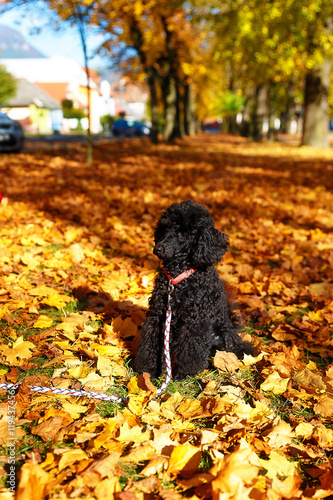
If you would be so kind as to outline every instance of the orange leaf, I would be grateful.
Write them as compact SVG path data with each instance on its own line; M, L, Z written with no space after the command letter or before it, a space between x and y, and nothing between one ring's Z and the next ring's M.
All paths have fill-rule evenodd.
M170 474L175 475L179 474L183 477L188 478L192 476L196 471L199 465L201 458L200 448L194 446L188 443L180 445L173 449L169 461L168 469L167 470Z
M45 498L44 493L45 487L49 481L49 474L45 471L37 464L29 463L24 463L21 469L20 480L16 494L15 498L19 500L41 500Z

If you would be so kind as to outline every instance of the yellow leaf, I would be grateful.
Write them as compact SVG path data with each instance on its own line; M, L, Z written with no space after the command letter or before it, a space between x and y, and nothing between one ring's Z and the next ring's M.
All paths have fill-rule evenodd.
M70 248L71 258L74 263L79 263L85 259L85 255L84 251L81 246L77 243L78 244L73 244Z
M107 345L102 345L97 343L93 343L90 347L92 348L90 349L96 349L96 351L100 354L104 356L109 356L112 358L121 358L124 353L124 349L119 348L119 347Z
M61 323L56 326L56 330L60 330L63 331L68 334L74 334L78 328L82 328L85 323L88 319L86 316L77 314L70 315L72 316L61 318L63 323ZM75 338L74 336L73 339Z
M71 415L71 416L74 420L80 418L80 415L88 410L88 406L67 402L69 401L64 401L62 404L63 409Z
M277 425L273 427L273 428L268 435L268 443L271 448L275 449L279 449L291 443L294 437L294 434L290 425L286 422L282 422Z
M181 403L177 409L177 413L178 413L183 417L181 418L188 419L195 417L193 416L199 417L203 413L203 409L201 403L197 400L187 399Z
M250 366L257 363L257 362L261 361L264 356L264 354L262 351L258 356L254 357L251 355L249 355L245 354L243 359L242 362L246 367Z
M311 424L306 422L301 422L295 429L295 434L297 437L308 438L312 435L314 428L315 427Z
M309 311L307 314L307 315L311 320L315 322L319 322L323 321L323 311L316 311L318 312L313 311Z
M48 328L52 326L53 322L52 318L47 317L49 316L44 315L40 315L36 321L33 326L35 328L39 328L43 329Z
M81 235L82 231L82 229L80 228L71 227L65 231L65 239L67 244L69 244L73 242L77 237Z
M18 360L30 359L33 354L31 350L37 347L34 344L28 341L23 341L23 337L19 337L12 345L12 347L6 346L0 346L0 349L7 360L11 364L17 366L21 363Z
M274 491L275 495L277 494L280 496L277 498L300 498L302 494L299 488L302 482L301 478L297 472L294 472L293 474L287 477L282 481L281 481L276 477L273 478L272 487L273 492Z
M41 285L41 286L34 288L31 290L29 290L29 294L33 296L44 296L46 297L56 292L55 291L55 290L51 288L44 285Z
M144 432L142 432L142 427L138 426L134 426L131 429L126 421L121 427L120 429L120 433L116 440L120 441L140 443L151 440L150 439L150 430L148 430Z
M88 366L87 363L78 361L76 364L78 365L76 366L68 369L68 372L73 378L78 379L85 378L90 373L95 371L96 370L92 367Z
M118 422L114 419L115 420L111 419L107 421L103 431L94 439L94 446L97 450L98 449L106 443L110 438L114 437L115 430L117 426Z
M118 333L119 333L122 338L130 337L132 336L136 336L137 332L137 327L130 318L125 318L125 320L122 320L122 318L118 317L112 321L112 328L113 332Z
M124 378L128 377L128 373L127 369L123 366L113 361L109 358L105 356L99 355L97 361L97 369L100 373L103 376L107 376L124 377Z
M127 463L138 463L142 461L149 460L151 460L157 453L156 454L156 449L150 444L145 444L133 449L129 454L124 457L122 457L121 461Z
M43 300L43 303L52 307L55 307L60 310L60 309L66 305L66 303L71 302L73 299L71 297L54 292L48 296L48 298Z
M283 479L289 476L294 474L297 469L297 463L288 461L286 457L277 452L272 451L269 456L269 460L259 459L261 466L267 470L266 476L272 479L276 477L279 479Z
M274 372L270 374L264 382L260 386L263 391L270 391L277 395L279 394L283 394L286 390L290 379L288 378L283 378L277 373L279 372L274 371Z
M246 446L220 459L217 459L217 462L209 472L217 476L212 482L213 500L219 500L221 492L228 494L228 496L225 496L226 500L230 498L237 499L248 499L248 486L252 486L257 480L259 468L258 458L250 446L246 442Z
M45 459L44 462L41 463L40 466L45 469L52 467L55 462L55 458L53 454L49 452L48 451Z
M61 458L58 466L60 471L78 461L80 461L88 458L87 454L81 449L74 449L64 453Z
M147 399L147 397L141 394L131 394L130 397L128 404L128 409L135 415L140 415L143 413L144 405Z
M333 398L330 397L326 395L323 395L314 406L314 409L315 413L320 415L323 417L332 417L333 415Z
M118 477L114 477L109 479L108 478L101 481L96 487L94 491L96 495L97 500L104 500L109 498L111 499L115 498L115 494L121 492L122 490L121 486L119 482Z
M143 394L147 391L142 390L144 389L139 388L138 383L137 377L132 377L129 382L128 385L128 392L131 394Z
M20 481L16 493L15 498L19 500L41 500L45 498L45 487L49 480L49 474L45 471L37 464L29 463L24 463L21 469L20 476Z
M4 305L6 306L0 308L0 319L4 316L9 312L8 306Z
M309 287L312 294L320 296L326 296L327 294L327 290L329 287L329 282L327 281L323 281L325 282L314 283L310 284Z
M184 477L187 478L191 477L196 471L198 468L201 458L200 448L194 446L189 443L185 443L187 444L180 445L173 449L169 461L168 469L167 470L170 474L175 475L179 474Z
M328 448L332 448L333 446L333 430L324 426L324 425L320 424L315 427L313 434L313 437L320 447L324 448L322 449Z
M262 423L268 420L273 420L275 417L275 413L273 409L269 407L265 401L265 400L261 401L255 401L255 408L251 408L250 412L249 421L251 422L258 423L256 424Z
M140 473L148 477L158 473L159 471L163 469L167 466L168 460L166 457L162 456L158 456L158 457L152 459L147 465Z

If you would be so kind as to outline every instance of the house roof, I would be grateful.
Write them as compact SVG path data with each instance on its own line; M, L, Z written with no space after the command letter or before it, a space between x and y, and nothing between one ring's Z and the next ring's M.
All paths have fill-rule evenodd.
M29 58L44 58L47 57L37 49L31 45L29 43L22 35L19 31L9 27L1 24L0 27L0 45L1 59L14 58L18 58L22 59Z
M39 87L33 83L23 78L17 80L17 91L15 96L9 102L9 107L26 107L34 103L37 107L51 109L61 109L61 105L58 101L54 99L43 90Z
M59 82L53 83L36 81L35 84L50 96L56 100L60 102L65 99L67 98L69 84L66 82L63 83Z

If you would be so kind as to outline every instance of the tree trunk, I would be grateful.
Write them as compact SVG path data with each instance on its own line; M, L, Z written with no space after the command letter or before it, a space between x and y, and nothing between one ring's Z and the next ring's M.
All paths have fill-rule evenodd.
M156 82L154 77L148 69L148 83L150 94L151 119L152 124L151 131L150 139L153 144L158 144L158 104L156 88Z
M271 141L275 140L276 134L277 132L275 126L275 121L276 117L274 112L275 110L274 102L275 88L274 83L271 82L269 86L267 95L268 99L267 105L268 125L268 130L267 137L269 141Z
M267 115L267 86L263 84L256 86L255 95L255 101L253 113L252 118L252 134L253 139L257 141L263 139L263 129L264 119Z
M194 97L193 93L192 86L188 84L184 84L184 127L186 135L194 135L196 130L195 112Z
M85 69L87 76L87 87L86 85L87 90L88 108L88 118L87 141L87 163L92 166L93 160L93 146L91 130L91 100L90 102L91 97L90 80L89 73L88 60L86 48L84 49Z
M75 10L74 3L72 6L73 13L77 18L77 24L82 46L84 58L85 69L87 80L86 89L87 87L87 104L88 118L87 141L87 163L92 166L93 160L93 147L91 131L91 91L90 86L89 63L87 45L87 40L85 27L82 13L80 6L78 11Z
M294 92L295 94L294 88L295 86L293 81L288 81L286 88L286 93L287 93L285 109L280 115L280 122L281 120L280 128L280 132L288 134L292 133L292 121L295 115L295 103Z
M147 75L148 85L150 94L151 112L151 116L152 126L150 138L152 143L157 144L158 142L158 101L156 87L156 83L158 76L155 71L153 67L148 65L147 60L146 54L143 48L144 43L143 38L143 34L140 29L136 19L133 17L129 25L132 34L133 44L139 55L141 63L142 64Z
M172 136L173 139L177 138L181 138L183 137L185 132L184 127L184 99L182 94L181 93L181 87L180 83L176 79L176 116L173 133Z
M320 148L328 146L328 94L330 81L331 63L330 59L325 59L322 63L307 74L305 82L304 103L304 117L303 128L302 145L307 145Z
M163 136L164 140L168 141L174 139L174 132L176 120L177 111L176 106L177 97L176 84L174 77L169 74L165 79L162 87L164 108L164 117L165 121L164 125Z

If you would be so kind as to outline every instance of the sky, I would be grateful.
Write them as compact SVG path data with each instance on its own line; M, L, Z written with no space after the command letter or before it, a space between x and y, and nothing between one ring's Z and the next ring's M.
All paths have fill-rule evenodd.
M19 31L27 40L30 44L47 56L60 55L75 60L82 66L84 62L80 39L77 29L67 24L59 33L50 27L50 23L46 23L46 15L44 19L40 11L37 13L29 12L20 8L14 8L6 13L0 14L0 23ZM88 51L91 56L94 50L100 42L101 38L97 35L92 33L88 35ZM96 56L91 61L91 67L96 69L105 67L107 61ZM30 32L37 28L41 28L40 33L36 35Z

